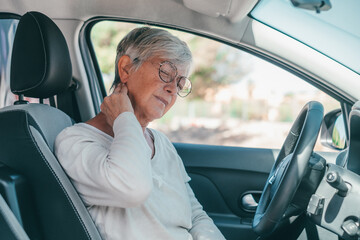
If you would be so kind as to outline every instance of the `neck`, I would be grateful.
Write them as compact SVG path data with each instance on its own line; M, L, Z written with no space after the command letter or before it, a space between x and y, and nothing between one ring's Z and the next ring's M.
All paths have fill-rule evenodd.
M113 137L114 137L114 135L113 131L112 126L111 126L107 123L105 114L104 114L101 112L93 118L87 121L86 123L95 127L109 135Z
M134 114L140 124L141 127L143 131L144 134L145 132L145 131L150 121L148 121L148 120L144 118L140 115L135 112Z
M112 126L108 124L108 123L106 120L106 115L101 112L93 118L87 121L86 123L95 127L109 135L113 137L114 137L114 134ZM135 115L141 126L143 132L144 134L149 123L148 121L144 120L139 116L135 114Z

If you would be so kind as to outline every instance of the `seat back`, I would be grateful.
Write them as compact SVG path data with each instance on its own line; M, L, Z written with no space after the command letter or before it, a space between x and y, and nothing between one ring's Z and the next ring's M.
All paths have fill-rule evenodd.
M53 150L55 138L64 128L74 125L72 119L64 113L57 109L43 104L20 104L0 109L0 162L20 176L26 181L29 190L22 194L15 193L17 200L21 206L22 198L31 199L32 205L25 207L19 206L20 218L25 230L30 229L27 233L31 239L101 239L99 234L88 212L73 186L54 155ZM60 30L51 19L38 12L28 12L20 20L15 37L11 65L11 89L13 93L26 97L47 98L59 93L68 87L72 77L70 57L65 39ZM5 194L4 198L8 201L15 201ZM38 226L39 231L34 231L34 226ZM28 218L29 214L34 216Z

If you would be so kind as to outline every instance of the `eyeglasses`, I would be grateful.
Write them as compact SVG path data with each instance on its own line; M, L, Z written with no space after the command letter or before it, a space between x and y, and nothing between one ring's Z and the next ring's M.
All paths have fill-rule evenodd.
M159 75L160 78L163 82L168 83L172 82L178 77L178 78L177 83L177 94L181 97L185 97L191 93L192 85L190 80L186 77L182 76L178 76L177 70L176 66L172 63L168 61L165 61L161 63L160 62Z

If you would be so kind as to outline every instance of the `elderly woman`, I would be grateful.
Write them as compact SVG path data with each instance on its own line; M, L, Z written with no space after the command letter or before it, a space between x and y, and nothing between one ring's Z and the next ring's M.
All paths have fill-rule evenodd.
M104 99L100 113L86 123L80 123L64 130L56 139L55 148L58 159L72 180L104 239L140 240L151 239L161 240L220 239L225 239L213 222L202 209L188 183L190 179L185 170L182 161L170 141L160 132L147 128L148 124L155 119L161 118L174 104L178 95L184 97L191 92L191 83L188 79L192 59L192 55L186 44L164 30L143 27L132 30L119 44L117 50L115 78L113 85L113 93Z

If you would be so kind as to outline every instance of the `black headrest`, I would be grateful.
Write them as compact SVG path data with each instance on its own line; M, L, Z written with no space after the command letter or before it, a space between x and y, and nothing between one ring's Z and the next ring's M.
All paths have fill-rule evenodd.
M15 94L23 94L24 96L38 98L47 98L57 94L66 89L70 83L72 75L72 70L70 57L68 48L64 37L60 30L52 20L43 14L36 12L28 12L21 18L16 31L12 53L11 68L11 84L10 82L11 91Z

